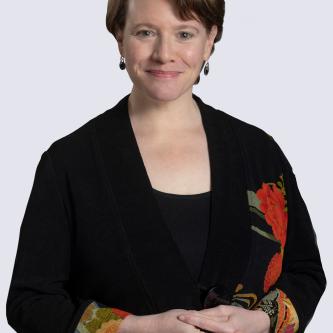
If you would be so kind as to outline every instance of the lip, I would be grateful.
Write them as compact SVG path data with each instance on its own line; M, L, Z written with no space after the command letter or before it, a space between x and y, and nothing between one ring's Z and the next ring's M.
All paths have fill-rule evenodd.
M175 71L170 71L152 70L148 70L147 72L156 77L163 78L176 78L180 73L181 72Z

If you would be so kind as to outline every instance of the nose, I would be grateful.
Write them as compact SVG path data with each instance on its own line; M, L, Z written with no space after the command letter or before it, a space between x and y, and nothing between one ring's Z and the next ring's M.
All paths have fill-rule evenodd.
M166 36L159 36L161 37L157 38L154 46L154 49L152 57L154 60L162 63L166 63L172 61L174 57L174 48L172 44L172 41Z

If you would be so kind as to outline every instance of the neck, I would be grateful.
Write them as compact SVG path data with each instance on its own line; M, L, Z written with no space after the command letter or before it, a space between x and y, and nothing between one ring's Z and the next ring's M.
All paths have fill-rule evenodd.
M191 130L201 125L201 118L200 111L196 103L192 97L192 91L190 90L175 100L163 101L153 99L145 94L137 91L133 88L129 98L129 109L128 111L132 122L138 129L147 133L166 133L177 130Z

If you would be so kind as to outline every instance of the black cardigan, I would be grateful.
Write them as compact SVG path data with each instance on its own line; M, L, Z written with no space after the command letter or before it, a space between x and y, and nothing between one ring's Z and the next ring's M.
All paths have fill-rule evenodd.
M250 309L261 307L270 315L272 331L279 332L303 332L313 314L326 285L315 235L307 209L299 191L292 167L274 139L261 129L205 104L200 98L192 94L198 104L207 138L210 160L212 192L211 226L199 282L194 281L166 225L153 192L135 137L128 113L128 94L117 105L92 119L68 135L54 142L41 156L20 230L19 242L6 307L8 324L16 331L22 333L53 333L94 332L103 323L122 318L129 313L140 315L159 313L173 308L200 309L214 305L208 302L211 288L217 286L221 297L228 303ZM92 310L100 307L105 311L97 314Z

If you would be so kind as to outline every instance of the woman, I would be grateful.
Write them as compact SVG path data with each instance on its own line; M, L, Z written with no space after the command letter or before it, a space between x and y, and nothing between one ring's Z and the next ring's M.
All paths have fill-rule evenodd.
M313 314L326 285L315 236L305 204L298 190L296 179L288 160L272 137L262 130L208 105L192 92L193 85L199 82L201 69L209 73L208 60L222 34L224 1L108 0L107 27L117 40L121 57L120 68L126 69L133 83L133 90L116 105L88 122L72 133L56 141L41 156L20 232L20 238L7 303L7 321L17 332L28 333L62 332L66 333L157 332L239 332L250 333L285 332L303 332Z

